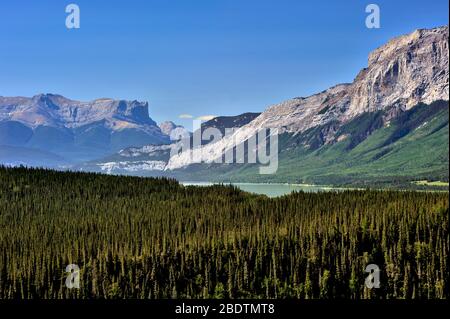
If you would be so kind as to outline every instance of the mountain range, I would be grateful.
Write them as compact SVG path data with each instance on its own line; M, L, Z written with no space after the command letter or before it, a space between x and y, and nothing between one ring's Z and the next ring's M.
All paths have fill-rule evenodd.
M108 99L99 99L88 102L83 102L71 100L59 95L47 94L40 94L31 98L21 97L0 97L0 160L3 162L31 164L47 163L47 159L40 161L42 151L53 159L52 163L58 164L65 164L94 159L113 153L130 146L139 146L151 144L162 144L170 142L169 136L162 132L156 123L148 115L148 103ZM18 154L8 153L6 149L14 149ZM33 156L21 156L26 153Z
M270 107L261 113L246 113L233 117L218 117L203 124L201 130L214 126L223 132L225 128L237 128L233 134L215 143L206 143L201 154L204 163L198 165L191 160L192 152L183 152L170 158L170 151L178 141L169 141L172 132L185 130L170 122L161 123L159 127L148 117L148 105L137 101L129 102L104 99L84 103L68 100L58 95L41 95L31 98L0 98L0 154L0 160L4 162L1 155L6 147L10 147L38 150L77 162L72 168L113 173L155 176L163 175L185 180L236 182L287 182L333 184L362 184L408 182L420 179L437 180L448 180L448 107L449 93L448 26L431 29L421 29L393 39L369 54L367 67L359 72L352 83L339 84L312 96L295 98ZM279 169L275 175L259 175L255 164L216 164L215 160L238 144L245 143L262 128L277 128L279 132Z

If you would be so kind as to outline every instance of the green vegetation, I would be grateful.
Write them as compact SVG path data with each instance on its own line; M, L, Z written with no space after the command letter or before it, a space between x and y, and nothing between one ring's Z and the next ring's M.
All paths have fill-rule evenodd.
M434 181L428 181L424 180L422 181L417 181L413 182L417 185L435 186L442 187L448 187L449 185L449 183L448 182Z
M258 173L259 165L210 165L206 171L204 165L193 165L189 169L180 171L175 177L193 181L260 182L303 183L322 185L365 187L413 188L418 189L448 189L448 187L435 185L414 185L412 181L423 180L449 182L449 114L448 101L438 101L428 105L420 104L398 116L387 126L383 126L382 116L386 115L380 112L366 113L339 128L333 135L338 137L339 142L332 144L324 144L323 133L329 131L334 132L337 123L330 123L322 127L317 127L297 135L284 134L279 136L279 169L275 175L262 175Z
M181 186L175 180L112 176L0 167L0 298L291 298L449 298L449 292L449 200L448 193L376 191L369 190L320 193L298 193L274 199L245 193L233 187L217 186L202 188ZM381 268L381 288L368 290L364 284L366 266L373 263ZM65 266L74 263L81 268L81 289L65 288Z

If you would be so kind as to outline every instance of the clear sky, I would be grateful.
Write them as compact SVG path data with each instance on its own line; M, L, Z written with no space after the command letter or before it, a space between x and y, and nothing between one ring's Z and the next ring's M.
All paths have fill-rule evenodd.
M150 117L157 121L170 120L189 126L190 121L177 118L182 114L190 114L195 117L207 115L234 115L249 111L262 111L268 106L296 96L306 96L323 90L337 83L351 82L359 70L366 66L368 53L394 36L410 32L417 28L427 28L448 24L448 0L409 1L351 0L342 1L258 0L131 0L124 1L88 0L17 0L5 1L0 1L0 96L30 96L40 93L57 93L73 99L88 100L103 97L150 101ZM371 3L377 3L381 10L381 29L367 29L365 25L365 6ZM79 5L81 12L81 29L67 30L65 7L71 3Z

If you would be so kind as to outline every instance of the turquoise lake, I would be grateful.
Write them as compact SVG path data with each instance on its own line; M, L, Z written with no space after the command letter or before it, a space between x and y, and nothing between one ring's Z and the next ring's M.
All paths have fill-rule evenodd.
M276 197L286 195L291 193L295 191L316 192L321 191L327 191L336 190L336 188L329 187L323 186L310 185L288 184L274 184L252 183L230 183L233 185L238 187L244 191L252 193L261 194L271 197ZM195 186L210 186L215 183L199 182L181 182L181 184L188 186L188 185Z

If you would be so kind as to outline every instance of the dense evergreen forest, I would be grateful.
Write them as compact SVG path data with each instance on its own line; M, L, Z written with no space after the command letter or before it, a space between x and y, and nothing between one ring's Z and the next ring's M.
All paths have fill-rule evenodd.
M423 298L449 298L449 204L448 193L368 190L318 193L298 193L276 198L247 194L231 186L189 187L180 185L174 180L115 176L0 167L0 298L256 298ZM365 267L372 263L379 265L381 272L381 287L369 290L365 285ZM68 289L65 285L67 274L65 270L67 264L77 264L80 268L80 289Z

